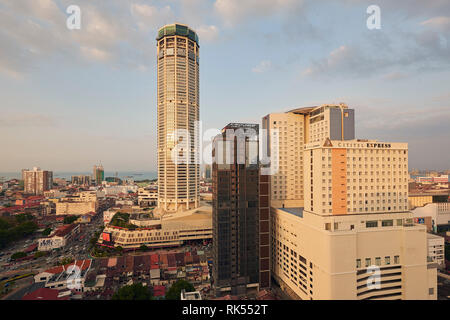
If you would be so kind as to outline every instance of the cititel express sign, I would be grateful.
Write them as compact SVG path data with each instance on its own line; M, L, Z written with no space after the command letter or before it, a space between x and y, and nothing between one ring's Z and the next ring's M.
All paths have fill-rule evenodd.
M391 148L391 144L389 143L357 143L347 142L349 143L343 142L339 142L335 145L338 147L355 148Z

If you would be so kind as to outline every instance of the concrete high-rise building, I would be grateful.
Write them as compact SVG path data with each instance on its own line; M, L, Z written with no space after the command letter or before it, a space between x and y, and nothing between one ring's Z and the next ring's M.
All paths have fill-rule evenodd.
M91 184L91 180L92 180L90 175L78 175L76 176L72 176L71 179L71 183L75 185L85 185L87 186ZM94 171L95 173L95 170Z
M23 170L22 173L24 181L24 194L40 195L44 195L44 191L47 191L51 189L53 185L53 175L52 171L45 171L35 166L32 170Z
M313 107L298 108L284 113L272 113L264 117L262 120L263 129L267 129L269 139L278 139L278 150L271 150L271 143L268 143L268 150L267 154L277 161L278 170L271 178L271 198L272 204L279 207L286 206L303 206L304 195L303 184L303 148L306 143L320 141L325 138L329 138L333 140L349 140L354 139L355 135L354 116L354 110L349 108L344 104L337 105L324 105Z
M28 167L27 169L22 169L21 172L21 180L23 180L24 182L25 178L24 172L26 171L29 171Z
M157 39L157 103L158 125L157 155L158 163L158 209L165 212L174 212L193 209L199 207L199 190L200 168L198 157L198 131L196 127L199 117L199 43L197 34L186 25L176 24L170 24L159 29ZM176 156L184 157L184 161L175 160Z
M215 137L213 145L212 185L213 193L213 285L216 296L222 296L227 294L242 295L270 286L270 261L269 206L269 175L261 175L261 170L258 158L259 151L258 132L260 127L256 124L243 124L233 123L228 125L222 130L222 134Z
M282 288L294 298L305 299L437 299L437 264L427 261L427 240L426 227L414 223L412 213L408 211L408 151L406 143L383 143L372 140L331 140L326 137L321 142L315 141L304 146L304 207L271 207L271 235L272 275Z
M203 179L211 179L211 166L210 164L206 164L203 169L202 176Z
M93 170L93 176L94 184L97 185L102 185L102 181L104 181L104 169L102 165L96 166L98 165L94 165Z

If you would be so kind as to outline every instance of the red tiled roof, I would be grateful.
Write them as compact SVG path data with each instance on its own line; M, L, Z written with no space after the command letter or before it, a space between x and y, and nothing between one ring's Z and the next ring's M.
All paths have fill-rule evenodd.
M45 271L45 272L49 273L56 274L63 272L63 271L68 269L71 265L77 265L81 270L85 270L89 268L91 264L92 260L88 259L86 260L76 260L75 263L71 263L63 266L60 266L54 267Z
M40 288L26 295L21 299L24 300L66 300L70 299L68 297L64 297L58 298L58 290L51 289L47 288Z
M159 256L156 254L152 254L150 257L151 263L152 265L157 264L158 264L159 260Z
M68 234L74 229L76 228L77 224L71 224L69 225L64 225L57 229L54 235L55 236L60 236L62 237Z
M25 249L24 252L26 252L26 253L34 251L38 246L38 244L36 243L34 244L32 244Z
M30 196L25 199L28 201L39 201L44 199L44 197L42 196Z
M165 292L166 290L165 286L159 285L155 285L153 288L153 294L156 298L157 297L165 296Z
M30 204L20 205L9 207L2 208L0 211L8 212L12 213L11 212L19 211L28 208L37 207L41 204L37 203L32 203Z
M211 299L214 300L238 300L236 296L233 296L227 295L225 296Z

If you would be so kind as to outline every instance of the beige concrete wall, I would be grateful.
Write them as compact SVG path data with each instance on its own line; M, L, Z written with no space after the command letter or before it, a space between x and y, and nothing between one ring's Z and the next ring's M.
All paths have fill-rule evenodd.
M82 215L91 212L96 212L97 206L96 202L95 201L91 201L89 202L60 202L56 203L56 214L59 215Z
M421 225L410 226L396 225L385 227L381 227L381 220L395 217L403 219L411 218L411 213L395 214L376 214L360 216L339 216L323 217L307 212L303 212L303 219L280 209L271 208L271 212L273 236L272 246L273 264L273 273L279 278L302 299L362 299L379 295L401 293L394 296L376 298L380 299L429 299L428 290L433 279L428 277L427 260L427 247L425 226ZM376 265L376 258L380 258L381 280L398 280L393 283L381 284L382 291L368 292L364 286L357 290L357 286L365 285L365 280L357 282L357 278L365 277L365 258L371 258L371 265ZM300 276L300 269L306 273L305 289L295 279L295 272ZM380 220L379 228L365 228L365 220ZM306 270L300 267L299 255L306 259ZM325 223L330 223L333 229L338 224L338 230L325 230ZM361 268L357 268L356 263L357 258L362 261ZM364 274L357 276L357 270L361 270ZM354 225L352 231L346 227ZM402 275L383 276L398 273ZM402 288L385 289L398 286ZM343 226L343 230L339 230L339 226ZM389 256L389 260L384 259ZM287 266L282 264L287 262Z

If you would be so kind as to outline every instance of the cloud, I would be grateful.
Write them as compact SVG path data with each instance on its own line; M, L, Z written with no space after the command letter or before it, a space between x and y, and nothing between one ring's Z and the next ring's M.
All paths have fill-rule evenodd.
M450 17L442 16L437 16L439 17L434 17L430 19L424 21L420 23L421 25L434 28L441 30L449 30L450 28Z
M106 61L111 59L111 55L109 52L95 48L91 48L82 46L80 49L83 55L90 60Z
M344 44L333 50L325 57L314 59L303 69L302 76L317 78L322 77L340 77L353 76L363 78L368 78L378 74L384 74L391 80L400 78L399 67L403 76L408 73L440 71L450 68L450 37L431 30L425 30L420 32L399 32L394 35L384 34L380 36L373 34L355 44L350 45Z
M56 125L55 119L47 115L28 113L3 113L0 119L0 127L52 127Z
M404 79L408 77L408 74L403 72L395 71L396 72L391 72L382 76L383 79L388 80L394 80L392 81Z
M144 4L133 3L131 6L131 12L133 17L137 19L137 24L141 30L145 31L151 29L156 29L166 24L173 22L175 15L171 7L167 5L161 8Z
M313 61L310 66L303 71L302 75L306 76L315 77L326 75L337 74L346 72L362 74L371 71L370 62L366 56L360 52L360 50L355 47L351 47L346 45L341 45L341 46L331 51L327 57ZM358 69L354 67L358 65Z
M258 65L253 68L252 67L252 72L257 73L263 73L269 70L271 67L272 66L271 61L267 60L262 60Z
M194 28L199 37L200 41L204 41L208 42L215 41L218 37L219 31L217 27L213 25L203 25L198 27Z
M73 4L70 0L38 0L34 1L16 0L4 0L0 9L0 41L2 45L0 49L0 72L18 78L26 75L43 60L51 59L57 56L61 57L70 63L101 62L123 67L129 67L139 70L145 70L151 61L148 57L155 54L154 39L157 29L164 24L171 22L176 18L169 5L151 6L135 2L128 2L116 0L111 0L107 2L92 2L88 0L80 0L76 3L81 7L81 30L70 30L66 28L66 20L68 16L65 11L68 5Z
M244 0L246 1L238 0L215 0L214 7L215 11L221 18L227 26L232 26L243 21L243 20L256 18L267 17L282 12L288 12L301 6L304 1L296 0Z
M411 139L415 137L432 137L443 133L448 132L448 123L450 123L450 105L446 107L438 107L414 109L407 109L407 105L403 107L398 105L392 106L389 105L383 108L381 107L374 109L365 109L359 111L358 127L362 127L364 131L384 137L407 137Z

